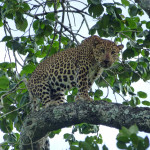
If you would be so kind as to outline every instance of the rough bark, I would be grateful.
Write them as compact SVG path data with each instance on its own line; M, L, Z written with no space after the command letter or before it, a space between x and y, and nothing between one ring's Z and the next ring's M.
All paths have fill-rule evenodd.
M141 8L146 12L150 19L150 0L135 0L136 4L137 2Z
M129 127L135 123L138 127L140 131L150 132L150 108L144 107L133 107L127 106L120 104L114 103L110 103L103 101L95 101L91 102L81 101L77 101L79 102L71 103L67 103L59 106L53 107L48 107L37 112L35 112L29 115L25 120L21 131L20 140L20 150L26 150L40 139L45 136L48 132L62 128L81 123L87 123L100 125L104 125L115 128L120 129L122 126Z

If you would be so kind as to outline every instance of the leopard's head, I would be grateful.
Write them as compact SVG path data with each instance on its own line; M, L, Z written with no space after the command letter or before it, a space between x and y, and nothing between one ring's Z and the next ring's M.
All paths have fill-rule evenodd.
M107 68L111 67L113 63L117 60L119 52L121 51L119 50L122 50L124 46L122 45L118 45L118 46L113 42L108 40L102 39L98 37L92 42L94 42L93 47L93 51L95 59L100 65L103 68Z

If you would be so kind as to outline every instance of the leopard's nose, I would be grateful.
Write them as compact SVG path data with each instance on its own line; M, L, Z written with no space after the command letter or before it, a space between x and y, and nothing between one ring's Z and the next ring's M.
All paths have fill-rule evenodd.
M106 60L104 60L104 62L106 65L111 61Z

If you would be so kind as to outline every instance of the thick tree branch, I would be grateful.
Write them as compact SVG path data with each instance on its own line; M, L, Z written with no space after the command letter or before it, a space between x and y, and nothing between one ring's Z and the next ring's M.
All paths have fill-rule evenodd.
M150 19L150 0L135 0L136 4L137 2L141 8L146 12Z
M140 131L150 132L150 108L142 107L141 108L137 107L133 108L134 107L127 106L120 104L110 103L103 101L95 101L91 102L83 101L77 101L79 102L71 103L67 103L59 106L53 107L48 107L37 112L35 112L29 115L25 120L21 131L20 140L21 141L20 146L20 150L25 150L30 147L31 142L33 144L43 137L49 132L55 130L84 122L85 123L104 125L111 127L114 127L120 129L122 126L129 127L134 124L138 126Z

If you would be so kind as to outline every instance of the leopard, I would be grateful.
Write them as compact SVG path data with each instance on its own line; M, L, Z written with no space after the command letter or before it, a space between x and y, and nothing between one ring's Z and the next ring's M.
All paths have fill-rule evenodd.
M65 96L65 92L75 87L79 88L75 100L84 100L89 101L94 100L89 96L88 92L95 81L97 79L100 77L104 70L109 69L118 58L119 52L123 49L123 45L116 45L115 42L105 39L103 39L97 35L93 35L83 40L80 44L75 47L67 49L52 55L47 58L40 63L38 65L28 81L28 89L31 96L36 106L37 98L41 101L42 105L46 107L50 105L58 105L62 104L66 102Z

